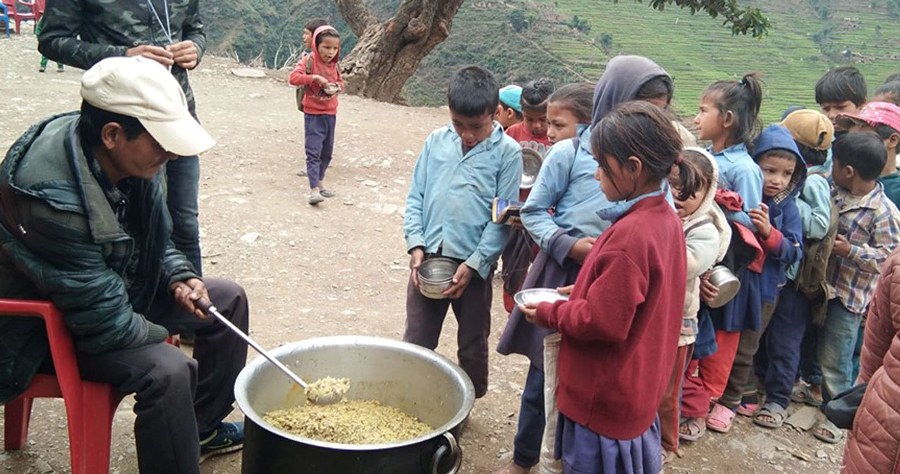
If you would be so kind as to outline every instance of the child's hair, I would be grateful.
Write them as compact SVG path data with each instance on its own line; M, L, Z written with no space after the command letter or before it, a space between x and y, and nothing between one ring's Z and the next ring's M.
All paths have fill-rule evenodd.
M886 124L879 124L874 127L873 128L876 134L883 140L889 139L892 135L896 134L900 134L900 130L897 130L890 126Z
M329 37L340 39L340 34L334 28L330 28L322 31L317 35L315 37L315 48L319 46L324 38Z
M829 151L828 149L824 150L820 150L809 147L800 143L795 140L795 142L802 157L807 165L823 165L827 159Z
M679 134L666 114L658 107L646 101L629 101L618 105L594 127L591 136L591 146L596 160L604 172L610 173L609 156L624 167L631 167L628 161L629 157L634 156L641 160L651 179L659 181L668 175L682 148L682 142Z
M884 84L895 81L900 81L900 72L891 74L885 79Z
M832 146L834 160L843 165L852 166L860 177L867 181L873 181L880 175L887 160L887 150L881 138L875 132L867 131L865 132L851 132L839 137Z
M761 126L758 117L762 99L762 85L757 73L747 73L740 81L730 80L717 81L710 85L703 94L703 98L712 100L722 116L730 112L733 116L733 124L730 129L730 136L725 145L729 146L739 143L744 143L750 146L752 138L757 134Z
M554 91L547 101L548 104L553 103L570 111L575 117L579 123L590 123L593 104L593 85L586 83L576 83L565 85Z
M873 96L882 101L894 103L896 105L900 106L900 79L897 80L886 82L877 88Z
M529 82L522 88L521 101L522 111L540 111L542 112L546 110L546 102L554 91L554 86L551 80L547 78L540 78Z
M499 84L489 71L477 66L468 66L457 71L451 79L448 88L448 105L450 110L467 117L475 117L495 113L499 100Z
M857 106L863 105L867 99L867 87L866 80L858 69L852 66L842 66L830 70L821 77L816 84L815 89L815 99L818 104L833 102L837 102L850 101Z
M666 97L666 104L670 103L673 97L674 87L672 80L669 76L661 75L653 78L643 84L638 91L634 99L646 101L663 97Z
M794 153L787 150L781 149L772 149L763 153L759 156L757 161L767 157L775 157L783 159L788 160L796 161L798 157Z
M708 189L711 184L714 172L713 166L709 159L698 151L687 149L681 151L680 160L676 162L680 189L676 198L683 201L691 198L699 192Z
M320 18L315 18L305 22L304 29L312 33L313 33L320 27L328 25L328 21L324 19Z

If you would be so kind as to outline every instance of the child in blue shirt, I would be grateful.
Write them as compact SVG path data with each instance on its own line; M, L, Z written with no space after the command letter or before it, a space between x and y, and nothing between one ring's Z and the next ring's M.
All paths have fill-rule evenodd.
M476 398L485 396L488 384L488 336L490 332L492 293L491 279L496 261L508 237L509 227L491 222L491 207L494 196L514 201L518 196L522 169L521 148L493 119L498 103L499 85L489 72L475 65L459 70L451 79L448 91L448 102L452 124L431 132L415 165L404 218L404 233L410 258L411 273L407 291L407 318L403 340L431 349L436 348L448 307L452 306L458 322L458 363L473 381ZM420 293L417 271L426 258L441 256L457 261L458 267L450 285L443 293L444 299L430 299Z

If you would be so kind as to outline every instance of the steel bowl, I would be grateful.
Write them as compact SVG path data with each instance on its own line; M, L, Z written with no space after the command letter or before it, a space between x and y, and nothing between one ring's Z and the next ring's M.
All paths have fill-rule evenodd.
M459 265L455 260L443 257L436 257L434 258L426 259L420 266L418 270L419 288L420 292L426 297L433 299L446 299L442 292L451 286L453 277L458 269Z
M523 148L522 150L523 170L520 185L520 189L531 189L535 183L542 165L543 158L539 152L529 148Z
M462 453L456 441L462 424L469 415L475 400L473 384L463 370L446 358L420 346L388 339L360 336L333 336L306 340L285 345L272 350L271 354L306 380L315 380L328 376L349 378L352 382L345 398L374 400L399 409L434 427L432 431L413 439L384 444L350 445L310 439L282 431L266 422L263 417L267 412L307 403L303 390L261 356L250 362L240 373L235 383L236 400L245 417L245 437L241 472L245 474L290 473L304 474L321 473L453 473L458 471Z
M740 282L730 269L723 265L717 265L711 270L708 281L718 288L718 294L714 300L707 302L707 305L712 308L718 308L725 305L735 297L740 289Z

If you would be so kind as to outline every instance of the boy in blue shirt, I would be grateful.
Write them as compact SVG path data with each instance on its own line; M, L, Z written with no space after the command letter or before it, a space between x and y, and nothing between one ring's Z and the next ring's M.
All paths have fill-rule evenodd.
M410 258L411 273L407 293L407 320L403 340L431 349L436 348L448 307L452 306L458 322L458 363L473 381L476 398L484 396L487 390L488 370L488 337L490 330L492 292L491 279L496 261L508 238L509 227L491 222L491 205L494 197L516 200L522 172L521 148L493 119L498 103L499 85L489 72L476 66L460 69L451 79L448 90L448 102L452 124L438 129L430 134L415 165L404 218L404 233ZM437 256L453 259L459 264L450 286L443 293L444 299L429 299L420 293L417 271L425 259Z

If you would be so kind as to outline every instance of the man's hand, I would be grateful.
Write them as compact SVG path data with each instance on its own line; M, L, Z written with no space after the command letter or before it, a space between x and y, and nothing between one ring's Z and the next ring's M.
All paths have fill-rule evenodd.
M592 248L597 238L589 237L584 237L577 240L568 253L568 257L580 263L582 263Z
M195 43L189 40L179 42L169 45L165 48L172 56L174 63L178 66L186 70L192 70L198 65L199 55L199 51Z
M173 283L170 288L177 303L184 309L201 319L207 319L209 316L194 303L201 298L209 300L209 296L206 287L202 280L195 278L191 278L181 282Z
M418 277L418 270L424 260L424 249L420 247L415 247L410 253L410 262L409 266L411 271L411 278L414 286L417 290L420 284Z
M458 268L452 279L451 285L447 289L442 292L443 295L451 299L457 299L462 296L463 293L471 280L474 270L464 263L461 263Z
M760 203L760 207L757 209L752 209L748 211L749 217L756 228L758 233L763 239L767 239L770 235L771 231L771 225L769 219L768 206L764 203Z
M851 246L849 242L845 236L841 235L835 235L835 242L832 251L835 254L842 257L846 258L850 255Z
M172 66L175 62L173 59L173 54L165 48L159 46L149 45L141 45L131 48L126 51L126 56L130 57L137 56L142 56L153 60L166 67Z

